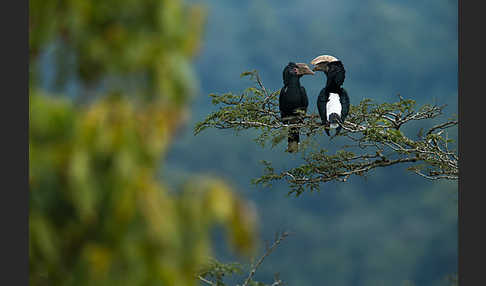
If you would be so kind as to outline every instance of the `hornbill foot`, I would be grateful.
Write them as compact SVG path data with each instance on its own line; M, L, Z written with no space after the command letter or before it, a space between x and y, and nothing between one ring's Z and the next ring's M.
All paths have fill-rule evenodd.
M336 128L336 131L335 136L337 136L340 132L342 128L341 126L340 126Z
M324 129L326 134L329 136L330 136L330 126L329 122L325 122L327 123L322 123L323 126L324 124Z
M327 128L325 128L325 133L329 136L331 136L330 133L329 129Z

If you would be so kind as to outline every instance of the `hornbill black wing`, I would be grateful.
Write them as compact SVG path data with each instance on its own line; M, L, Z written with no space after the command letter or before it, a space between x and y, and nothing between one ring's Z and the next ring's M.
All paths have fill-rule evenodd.
M279 101L279 106L282 122L288 124L295 123L296 118L292 115L295 115L295 110L290 108L286 105L285 100L288 95L287 93L288 89L286 85L280 90ZM288 140L288 146L287 151L292 153L298 151L298 144L300 140L299 135L299 129L294 127L289 129Z
M347 92L343 87L342 89L342 93L340 97L341 107L342 105L341 117L341 121L344 122L349 112L350 104L350 100Z
M284 109L283 99L284 99L286 95L287 87L285 86L280 90L279 99L279 108L281 115L282 118L286 116L287 116L286 111Z
M323 125L328 125L327 118L327 112L326 107L329 96L329 94L327 93L325 88L323 88L320 93L317 100L317 106L320 117ZM329 129L325 126L325 131L328 136L330 136Z
M326 125L327 123L326 105L328 100L329 95L330 94L326 93L325 88L323 88L320 93L317 99L317 106L318 110L322 123L322 124Z
M307 111L308 105L308 99L305 88L301 86L301 93L302 105L305 111Z
M350 101L347 92L344 88L341 88L340 102L342 107L341 114L341 123L345 123L344 122L349 112ZM340 124L336 129L336 134L337 136L340 132L342 128L342 127Z

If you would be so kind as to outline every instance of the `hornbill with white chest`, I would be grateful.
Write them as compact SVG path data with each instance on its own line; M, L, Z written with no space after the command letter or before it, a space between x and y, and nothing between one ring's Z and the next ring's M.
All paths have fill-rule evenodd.
M287 123L297 123L299 120L299 113L304 114L306 113L308 105L308 100L305 89L300 83L300 78L304 75L309 74L313 75L315 73L304 63L299 63L289 62L283 71L283 81L284 85L280 91L279 100L279 106L282 122ZM287 151L291 153L298 151L298 146L300 139L299 132L299 128L293 127L289 129L288 142L288 147Z
M341 61L333 56L327 55L322 55L315 58L310 62L314 66L313 71L321 71L325 73L327 78L326 86L321 91L317 100L317 106L322 122L325 126L325 132L330 137L329 128L336 128L336 135L338 135L343 127L338 123L343 123L347 115L348 115L350 102L347 92L342 86L345 78L345 70Z

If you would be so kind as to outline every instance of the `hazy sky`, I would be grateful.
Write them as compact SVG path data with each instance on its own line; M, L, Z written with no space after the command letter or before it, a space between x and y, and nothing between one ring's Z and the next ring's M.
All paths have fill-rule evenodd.
M352 99L359 100L364 97L390 100L399 92L404 96L427 101L432 98L454 104L457 93L457 1L438 0L418 1L375 1L371 0L349 1L285 1L280 0L264 1L193 1L207 4L209 12L205 40L196 63L203 93L227 91L245 87L246 82L239 80L239 73L249 69L258 69L270 89L281 88L281 71L289 60L307 62L319 54L331 54L341 59L347 70L347 77L344 85L348 90ZM321 74L319 78L304 78L303 81L310 95L318 93L323 84L324 78Z

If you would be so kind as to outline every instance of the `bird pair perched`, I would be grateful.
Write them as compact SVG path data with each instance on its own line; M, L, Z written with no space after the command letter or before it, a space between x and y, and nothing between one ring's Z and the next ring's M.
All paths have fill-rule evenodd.
M341 61L333 56L327 55L322 55L312 59L311 64L315 66L312 70L304 63L299 63L289 62L283 71L283 81L284 85L280 91L279 102L279 107L283 123L298 123L302 118L298 116L307 113L308 99L305 89L300 83L300 78L304 75L309 74L314 75L316 71L321 71L325 73L327 78L325 87L321 90L317 100L317 106L322 123L325 127L326 134L330 137L330 128L336 129L336 135L338 135L342 128L340 124L344 121L349 111L349 98L346 90L342 87L345 77L345 70ZM298 151L298 146L300 139L298 127L293 127L289 129L288 142L288 147L287 151L292 153Z

